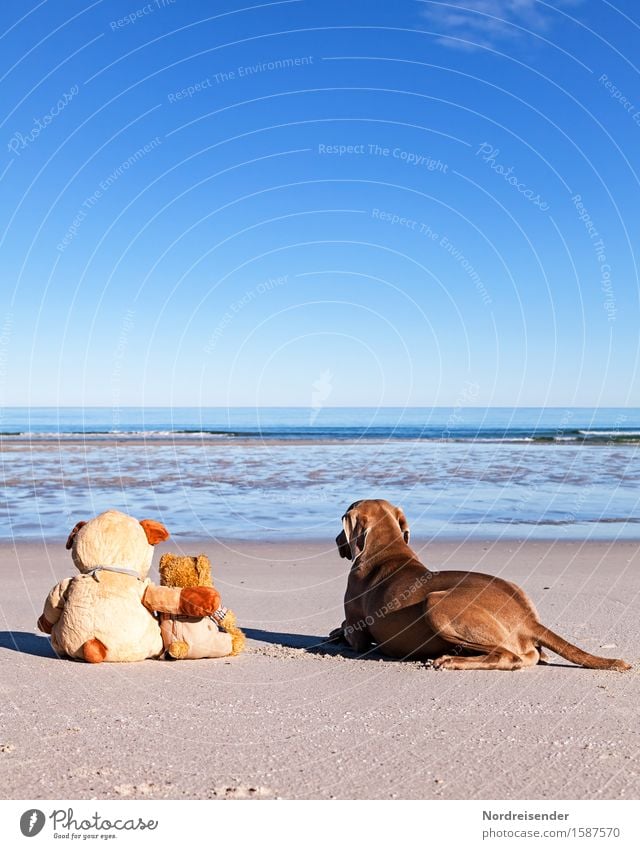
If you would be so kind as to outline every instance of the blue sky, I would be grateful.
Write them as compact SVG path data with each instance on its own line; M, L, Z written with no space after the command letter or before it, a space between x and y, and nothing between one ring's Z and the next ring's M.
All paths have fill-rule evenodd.
M0 304L0 403L8 405L310 405L321 396L326 405L455 405L465 398L471 385L477 405L621 405L638 403L639 286L638 275L640 98L637 67L640 15L636 2L504 0L353 2L239 3L29 0L0 10L0 222L2 293Z

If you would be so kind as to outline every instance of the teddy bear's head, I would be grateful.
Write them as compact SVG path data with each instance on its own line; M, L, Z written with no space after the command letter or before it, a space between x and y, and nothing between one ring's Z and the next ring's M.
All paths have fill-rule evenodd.
M190 556L179 556L171 554L164 554L161 558L159 566L161 585L165 586L185 588L190 587L212 587L213 583L211 575L210 561L206 555Z
M71 550L74 563L80 572L85 573L100 567L131 570L137 573L141 579L146 578L150 569L155 545L169 537L169 533L162 524L153 520L139 520L115 510L109 510L86 522L82 521L77 523L68 538L66 548Z

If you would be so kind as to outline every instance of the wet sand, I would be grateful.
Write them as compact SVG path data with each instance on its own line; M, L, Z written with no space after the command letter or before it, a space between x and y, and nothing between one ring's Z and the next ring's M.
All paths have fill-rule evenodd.
M539 799L638 798L640 794L640 731L636 717L640 700L640 546L633 542L563 542L444 542L416 547L432 569L469 568L497 574L522 584L536 602L543 623L589 651L627 659L635 668L625 674L578 669L553 655L551 664L515 672L437 671L420 664L358 657L322 644L327 632L341 622L347 563L339 559L332 544L179 542L184 553L206 552L212 560L217 585L250 637L245 655L232 659L91 666L54 658L48 639L34 630L48 589L74 569L62 542L0 544L0 796L11 799L152 798L345 798ZM179 548L174 543L161 546L156 555Z

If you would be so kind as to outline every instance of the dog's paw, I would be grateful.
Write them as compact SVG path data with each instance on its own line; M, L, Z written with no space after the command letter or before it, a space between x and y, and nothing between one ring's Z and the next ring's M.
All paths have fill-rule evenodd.
M631 665L622 660L617 659L612 661L611 668L620 671L627 671L633 668Z
M327 642L334 643L340 643L344 644L348 642L347 641L345 636L343 627L342 626L332 630L327 638Z
M456 657L444 655L432 661L432 667L435 669L456 669Z

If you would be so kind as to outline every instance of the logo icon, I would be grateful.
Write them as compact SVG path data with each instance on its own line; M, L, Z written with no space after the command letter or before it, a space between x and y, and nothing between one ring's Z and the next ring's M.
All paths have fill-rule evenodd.
M312 385L313 391L309 424L313 426L320 412L324 405L323 402L328 399L332 392L333 387L332 382L333 375L328 368L321 373L319 377Z
M32 837L36 835L41 831L45 824L46 818L44 812L38 809L29 809L22 814L20 821L20 829L23 835L27 837Z

